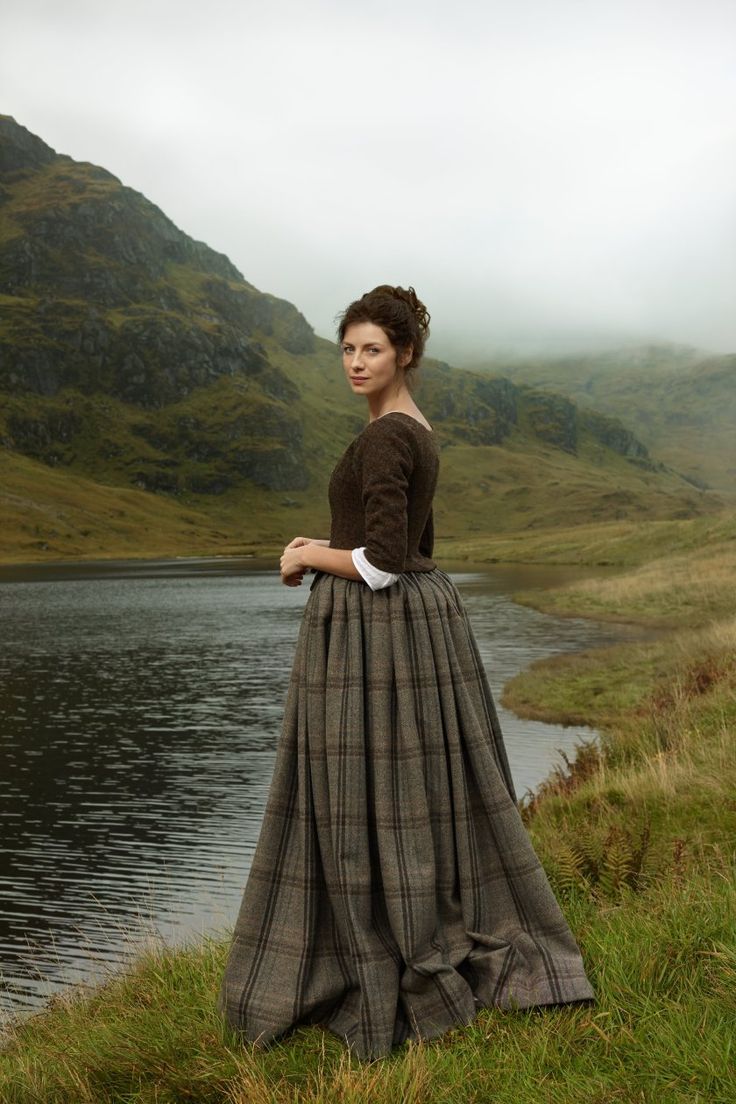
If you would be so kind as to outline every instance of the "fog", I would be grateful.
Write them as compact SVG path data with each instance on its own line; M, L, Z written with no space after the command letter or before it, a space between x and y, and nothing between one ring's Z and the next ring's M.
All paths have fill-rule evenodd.
M546 353L663 340L724 352L736 350L736 5L715 0L479 2L332 3L174 2L25 2L2 5L1 108L61 153L103 166L162 208L181 229L229 256L249 282L296 304L320 334L333 339L335 313L378 282L413 285L433 315L429 353L459 362L493 354Z

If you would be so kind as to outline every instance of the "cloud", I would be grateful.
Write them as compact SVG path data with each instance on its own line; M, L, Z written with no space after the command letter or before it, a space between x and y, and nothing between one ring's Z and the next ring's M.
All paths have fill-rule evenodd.
M130 3L114 6L68 0L64 5L28 0L3 16L3 109L62 152L103 165L160 206L184 230L229 255L250 282L295 302L321 334L333 336L333 316L351 299L379 282L413 283L434 315L430 352L447 356L502 346L542 349L656 336L724 351L736 348L734 222L736 72L731 57L736 8L721 2L529 2L372 4L369 10L349 3Z

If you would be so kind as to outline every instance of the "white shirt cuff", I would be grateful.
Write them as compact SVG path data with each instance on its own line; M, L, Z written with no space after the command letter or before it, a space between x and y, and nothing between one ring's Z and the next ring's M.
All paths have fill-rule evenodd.
M373 590L381 589L388 586L397 581L398 574L381 570L368 562L364 554L366 546L352 550L351 554L354 565L364 579Z

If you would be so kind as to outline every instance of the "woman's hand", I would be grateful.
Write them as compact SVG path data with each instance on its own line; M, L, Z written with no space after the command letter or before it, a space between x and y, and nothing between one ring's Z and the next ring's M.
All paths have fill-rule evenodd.
M283 584L291 586L297 586L301 585L304 574L309 570L308 566L304 561L304 546L312 543L309 538L297 537L285 548L280 560L280 571Z
M294 586L300 585L304 574L310 569L319 572L326 572L349 580L362 581L362 577L352 560L352 549L333 549L327 540L311 540L307 538L295 538L284 550L280 560L282 581L287 585Z
M285 547L290 548L299 547L310 543L322 546L329 546L329 540L297 536Z
M311 568L304 561L303 552L306 545L315 545L329 547L329 539L320 539L297 536L286 546L281 558L281 570L282 580L286 585L295 586L301 585L304 574ZM299 550L303 551L301 557L293 554Z

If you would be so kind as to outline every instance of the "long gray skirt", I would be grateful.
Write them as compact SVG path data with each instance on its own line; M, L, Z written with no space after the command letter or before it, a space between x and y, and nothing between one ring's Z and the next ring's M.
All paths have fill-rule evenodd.
M457 588L443 569L405 573L391 586L373 592L365 583L317 572L304 609L262 827L239 910L216 1008L246 1040L264 1045L304 1023L318 1024L335 1033L361 1058L381 1057L409 1038L428 1039L472 1020L484 1005L509 1009L596 999L578 948L521 819L496 711L468 616Z

